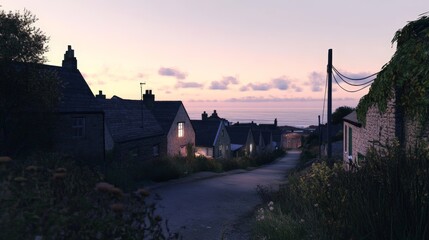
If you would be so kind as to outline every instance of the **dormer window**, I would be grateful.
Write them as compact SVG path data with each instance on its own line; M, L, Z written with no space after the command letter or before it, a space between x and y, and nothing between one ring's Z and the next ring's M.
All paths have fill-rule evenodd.
M184 135L184 122L179 122L178 125L178 137L183 137Z

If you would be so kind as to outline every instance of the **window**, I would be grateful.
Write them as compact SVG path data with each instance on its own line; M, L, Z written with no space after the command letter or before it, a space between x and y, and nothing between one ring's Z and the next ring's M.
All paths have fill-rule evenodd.
M75 117L77 118L73 118L72 126L73 132L73 137L76 138L83 138L85 135L85 118L81 117Z
M178 125L178 137L183 137L184 135L184 122L179 122Z
M347 150L347 146L348 138L347 139L348 133L347 135L348 131L348 128L346 124L344 124L344 141L343 139L344 143L344 152L345 152L349 151Z
M348 138L349 139L348 144L348 151L349 155L352 155L352 129L353 128L349 127Z
M129 149L128 154L129 158L132 159L136 159L139 155L139 149L136 147L132 147L134 148Z
M253 144L250 144L249 150L251 154L253 151Z
M222 153L223 145L220 145L219 148L219 155L218 153L219 157L222 157Z
M153 155L154 157L159 156L159 144L155 144L157 145L153 145L152 149L153 151Z

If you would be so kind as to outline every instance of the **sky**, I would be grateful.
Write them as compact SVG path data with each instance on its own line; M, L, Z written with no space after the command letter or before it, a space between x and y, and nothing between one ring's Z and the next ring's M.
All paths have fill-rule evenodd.
M85 0L64 1L30 0L0 0L1 9L8 11L28 9L39 18L37 26L50 37L47 65L60 65L68 44L74 49L79 69L95 94L101 89L109 98L114 95L131 99L140 99L140 83L145 82L144 89L151 89L158 100L181 100L187 103L225 104L231 102L251 105L257 102L285 102L296 105L312 101L319 107L324 98L328 48L333 50L333 65L344 74L352 76L363 76L378 72L390 59L397 47L390 43L396 31L429 10L428 0L348 0L263 0ZM368 89L351 94L341 90L334 82L333 100L339 106L343 101L354 106Z

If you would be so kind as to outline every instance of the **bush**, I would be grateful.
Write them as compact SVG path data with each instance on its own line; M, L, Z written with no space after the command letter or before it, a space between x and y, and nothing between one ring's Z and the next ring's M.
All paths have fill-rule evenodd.
M125 195L122 190L105 182L99 182L103 179L101 175L85 166L77 164L70 158L54 154L42 154L22 161L0 158L0 224L1 228L0 239L33 239L37 238L50 239L115 239L119 238L128 239L173 239L178 236L169 233L168 229L164 228L162 218L155 213L155 205L146 203L145 198L149 193L143 190Z
M429 235L429 180L429 151L424 148L419 148L408 154L402 153L396 145L379 152L372 151L367 157L366 164L355 171L346 172L341 164L335 164L331 168L325 163L315 164L306 172L297 173L289 177L289 184L282 186L278 192L271 192L271 196L267 197L267 190L261 191L265 199L272 199L277 205L282 214L292 217L294 222L304 225L306 239L428 239ZM270 236L274 230L265 230L261 227L258 236ZM277 224L270 220L262 224ZM291 220L286 219L284 224L288 224ZM302 227L296 230L300 235ZM280 220L283 215L276 215ZM280 232L285 230L279 228Z

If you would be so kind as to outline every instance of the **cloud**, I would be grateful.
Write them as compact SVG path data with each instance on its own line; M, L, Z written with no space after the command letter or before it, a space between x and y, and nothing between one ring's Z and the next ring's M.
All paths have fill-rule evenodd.
M223 77L223 79L219 81L212 81L210 87L208 88L215 90L224 90L228 89L228 85L233 84L235 85L239 83L238 79L235 77L229 76L225 76L227 77Z
M313 72L310 73L309 78L309 85L311 86L311 90L314 92L319 92L323 90L326 82L326 75L322 73L313 71Z
M187 74L178 70L173 68L168 68L162 67L158 70L158 74L162 76L174 77L179 80L185 79L187 76Z
M266 83L250 83L241 87L239 91L247 91L251 90L258 91L267 91L271 89L286 90L290 88L291 81L285 77L283 76L281 77L275 78L270 81Z
M290 80L289 80L284 77L282 77L273 79L272 80L273 87L274 87L280 90L286 90L288 89L290 84Z
M175 88L203 88L203 84L202 84L195 82L188 82L178 81L175 86Z
M302 88L293 84L293 85L290 87L296 91L294 92L301 92L304 90Z
M307 101L312 102L310 101L320 102L324 100L323 98L316 98L306 97L308 98L302 97L289 98L271 97L263 97L245 96L247 97L235 98L230 98L222 101L225 102L302 102ZM357 100L353 98L335 98L334 100L338 101L347 100Z

